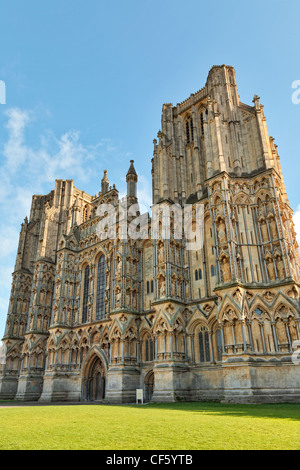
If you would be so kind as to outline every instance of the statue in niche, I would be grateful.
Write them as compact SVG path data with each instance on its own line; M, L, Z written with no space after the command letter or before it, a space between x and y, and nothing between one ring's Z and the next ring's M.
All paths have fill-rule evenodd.
M121 258L118 256L116 260L116 275L120 275L121 273Z
M278 238L277 228L276 226L276 222L274 218L275 217L271 217L269 222L271 235L271 239L273 239L273 240Z
M131 290L129 289L127 289L126 294L126 299L127 307L130 308L131 308Z
M276 327L277 336L279 344L284 343L288 342L287 341L285 326L282 320L280 319L278 319L276 325L277 329Z
M226 229L224 220L221 218L220 217L219 222L217 227L218 233L218 235L219 243L222 244L226 242Z
M275 280L275 271L273 262L272 258L268 258L267 261L267 268L269 279L270 280L272 281Z
M261 222L261 230L263 241L269 241L268 232L266 222L264 219Z
M158 246L158 264L160 264L164 263L164 248L162 243L161 242Z
M177 281L175 277L173 277L171 285L172 291L172 297L176 297L176 287Z
M228 258L224 256L223 257L221 263L221 267L223 279L224 282L229 282L231 279L231 273Z
M116 308L119 308L121 303L121 290L119 289L117 290L116 291L115 300Z
M127 270L127 274L131 275L131 258L129 257L126 262Z
M48 326L48 316L45 316L43 322L43 329L44 331L47 330Z
M163 278L161 278L160 289L160 297L165 297L166 291L165 279Z
M42 315L38 315L37 320L37 330L39 331L41 330L42 322Z
M133 292L132 306L134 310L137 310L137 294L135 289Z
M272 302L272 301L274 298L276 296L269 291L267 291L263 296L268 303Z
M278 276L280 279L284 279L285 278L285 274L284 265L282 258L279 256L278 256L276 261Z
M295 322L293 318L290 315L288 322L288 326L291 339L292 342L295 341L299 340L298 339L297 327Z
M135 277L137 273L137 262L135 259L133 262L133 277Z
M233 296L238 303L240 303L242 299L242 294L240 290L238 288L233 295Z

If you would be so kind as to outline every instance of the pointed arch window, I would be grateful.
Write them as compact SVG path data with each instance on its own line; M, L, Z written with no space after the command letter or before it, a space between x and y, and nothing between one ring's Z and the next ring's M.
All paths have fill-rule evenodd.
M105 272L106 268L105 257L104 255L101 255L98 261L97 272L97 286L96 309L96 320L99 320L104 318L105 314L105 296L106 280L106 276Z
M145 339L144 344L144 361L146 362L153 361L154 359L154 343L153 339L149 336L148 335Z
M83 298L83 302L82 317L82 323L86 323L87 322L88 312L88 299L89 295L90 277L90 271L89 266L88 264L85 268L84 275Z
M208 331L203 327L202 326L198 336L199 344L200 361L201 363L206 362L210 362L210 343Z
M186 135L187 143L193 142L194 140L193 120L191 117L189 117L186 122Z
M219 328L216 332L217 349L217 353L218 361L221 361L222 359L223 350L222 335L220 330Z

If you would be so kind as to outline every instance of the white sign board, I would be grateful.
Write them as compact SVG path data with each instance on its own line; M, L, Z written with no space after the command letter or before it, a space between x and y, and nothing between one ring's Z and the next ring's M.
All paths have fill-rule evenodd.
M140 400L143 404L143 389L136 389L136 402L138 403Z

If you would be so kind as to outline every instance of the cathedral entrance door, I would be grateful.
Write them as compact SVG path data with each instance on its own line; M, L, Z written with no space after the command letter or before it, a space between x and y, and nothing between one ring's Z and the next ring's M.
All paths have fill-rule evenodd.
M100 358L97 356L91 360L90 365L87 369L87 376L83 378L83 399L90 401L100 401L104 399L105 395L105 370L102 362Z
M154 373L155 372L151 371L146 375L144 384L145 386L145 400L146 402L150 402L153 394L154 388Z

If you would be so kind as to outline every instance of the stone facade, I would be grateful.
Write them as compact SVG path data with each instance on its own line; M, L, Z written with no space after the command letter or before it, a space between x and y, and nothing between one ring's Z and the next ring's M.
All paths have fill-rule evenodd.
M33 196L30 218L22 224L5 331L6 359L0 378L0 397L24 400L56 401L103 400L109 403L136 402L136 389L144 389L145 399L155 402L182 400L213 400L239 402L297 402L300 398L300 369L292 362L293 343L299 339L300 285L299 256L291 210L285 189L276 143L268 134L264 112L259 97L255 95L252 106L242 103L239 98L234 67L215 66L210 70L205 87L175 107L170 104L163 104L161 130L155 140L152 163L153 205L170 208L170 236L162 237L160 217L156 233L149 215L136 213L138 176L132 161L127 176L127 197L121 200L115 186L110 185L105 171L99 194L92 196L76 188L72 180L56 181L54 190L46 196ZM194 209L201 207L201 226L203 241L197 249L187 249L187 238L174 229L179 218L173 213L174 205L182 209L188 205ZM103 207L115 207L116 218L108 221ZM135 237L127 236L133 226L140 233ZM198 222L192 217L190 226Z

